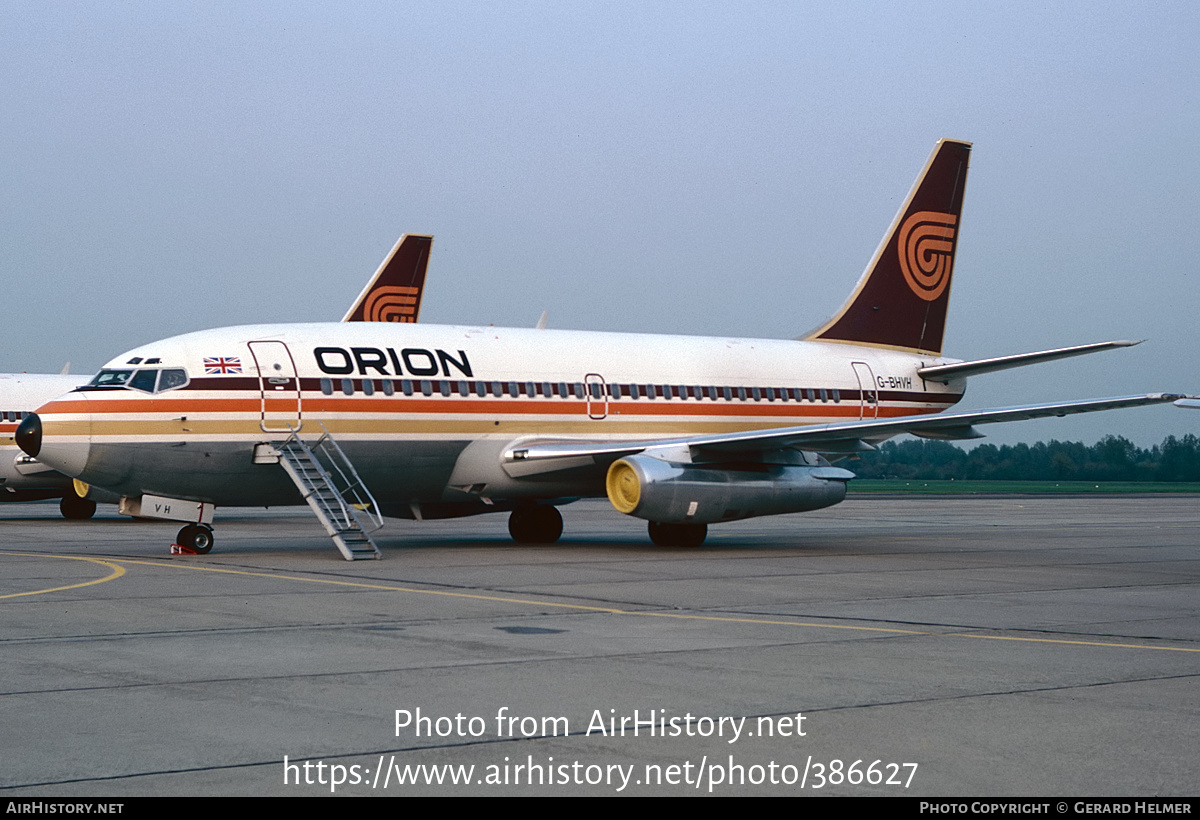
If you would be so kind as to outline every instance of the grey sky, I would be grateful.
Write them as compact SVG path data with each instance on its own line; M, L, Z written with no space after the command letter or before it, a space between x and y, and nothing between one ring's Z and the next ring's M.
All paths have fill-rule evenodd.
M1117 338L1149 338L1138 348L972 379L963 408L1169 390L1200 392L1195 362L1200 246L1200 55L1200 6L1194 3L983 4L613 3L8 3L0 10L2 271L9 301L0 371L87 372L136 344L198 328L263 321L337 320L401 231L436 236L422 321L530 325L548 308L551 327L778 337L793 337L825 320L844 301L937 137L971 140L973 152L947 338L947 355L972 358ZM1143 445L1200 429L1200 413L1155 408L989 428L989 441L1085 439L1115 431Z

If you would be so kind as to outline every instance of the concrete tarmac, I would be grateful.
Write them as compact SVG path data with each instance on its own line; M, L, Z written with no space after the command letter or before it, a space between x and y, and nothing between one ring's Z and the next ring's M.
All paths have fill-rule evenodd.
M1200 685L1200 496L853 497L835 509L714 526L704 547L693 550L655 548L640 523L595 500L564 507L565 538L554 546L526 547L508 541L505 516L422 523L392 521L378 534L385 560L345 563L306 510L218 510L215 550L207 556L169 556L175 525L122 519L107 509L91 522L63 522L55 504L4 505L0 512L0 789L4 797L177 795L632 794L983 796L1195 796Z

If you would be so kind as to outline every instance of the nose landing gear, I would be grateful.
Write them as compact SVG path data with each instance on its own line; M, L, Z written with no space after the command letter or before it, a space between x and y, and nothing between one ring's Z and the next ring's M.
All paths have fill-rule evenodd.
M211 551L214 540L212 527L204 524L190 524L182 528L177 535L176 542L172 547L172 554L206 554ZM179 548L177 553L175 547Z

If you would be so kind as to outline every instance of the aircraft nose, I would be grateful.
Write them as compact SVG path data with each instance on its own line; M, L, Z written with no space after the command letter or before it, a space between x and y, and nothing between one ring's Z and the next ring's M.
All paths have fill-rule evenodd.
M30 413L19 425L15 433L15 441L22 451L35 458L40 454L42 443L42 421L36 413Z
M91 417L86 399L71 394L44 405L21 421L14 435L15 441L22 451L42 464L72 477L78 477L87 468L91 452Z

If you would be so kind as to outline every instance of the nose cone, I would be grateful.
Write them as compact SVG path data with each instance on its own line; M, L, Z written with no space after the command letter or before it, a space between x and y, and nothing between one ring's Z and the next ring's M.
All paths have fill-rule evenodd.
M39 455L42 444L42 422L37 414L33 413L26 417L20 424L15 433L15 441L22 451L35 458Z
M87 466L91 448L91 420L87 401L72 394L41 406L37 413L29 415L22 421L14 435L16 442L22 451L47 467L73 477L78 477Z

